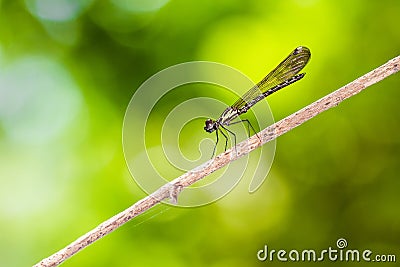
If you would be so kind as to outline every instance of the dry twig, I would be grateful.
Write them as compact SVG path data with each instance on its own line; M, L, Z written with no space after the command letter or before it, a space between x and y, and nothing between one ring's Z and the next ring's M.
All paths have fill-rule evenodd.
M212 161L207 162L193 170L186 173L160 188L152 194L137 202L130 207L97 226L91 231L85 234L64 248L38 263L34 266L57 266L70 257L92 243L116 229L133 218L151 208L165 199L170 198L173 202L177 200L177 197L180 191L226 165L230 162L247 154L258 147L274 139L298 126L322 112L336 106L344 100L352 96L357 94L369 86L376 83L397 72L400 70L400 55L390 61L348 84L291 115L266 128L256 135L253 136L237 145L236 149L230 149L219 155Z

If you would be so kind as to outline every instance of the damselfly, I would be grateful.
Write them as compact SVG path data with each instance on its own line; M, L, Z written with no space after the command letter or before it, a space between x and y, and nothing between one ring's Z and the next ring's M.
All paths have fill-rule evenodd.
M225 109L225 110L217 120L207 119L205 122L204 130L209 133L216 132L216 143L214 149L213 156L219 140L218 133L220 130L225 138L225 151L227 147L228 137L220 128L220 127L234 136L236 146L236 135L225 127L240 122L245 122L254 130L250 122L246 119L233 122L238 116L246 112L253 106L261 100L275 92L303 78L305 73L298 74L305 66L309 60L311 55L310 50L307 48L301 46L297 48L262 80L248 91L231 106Z

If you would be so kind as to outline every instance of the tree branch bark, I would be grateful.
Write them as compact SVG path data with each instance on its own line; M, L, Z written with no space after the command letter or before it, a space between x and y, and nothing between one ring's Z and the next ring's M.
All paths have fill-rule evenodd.
M238 144L236 148L232 148L219 155L215 158L188 172L163 186L150 195L140 200L125 210L105 221L64 248L33 266L56 266L97 240L113 231L138 215L146 211L162 201L162 200L170 198L172 202L176 202L179 192L184 189L231 162L249 153L255 149L300 125L324 111L336 106L344 100L357 94L371 85L376 83L397 72L400 70L400 55L390 61L326 96L322 98L291 115L266 128L257 134Z

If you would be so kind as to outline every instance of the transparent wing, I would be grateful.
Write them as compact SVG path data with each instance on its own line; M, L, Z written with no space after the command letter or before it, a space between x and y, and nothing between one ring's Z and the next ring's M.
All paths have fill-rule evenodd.
M249 102L261 94L274 87L284 82L292 77L302 70L310 59L311 54L309 49L305 47L298 47L285 59L272 71L263 79L257 84L248 91L231 106L235 111L241 108Z

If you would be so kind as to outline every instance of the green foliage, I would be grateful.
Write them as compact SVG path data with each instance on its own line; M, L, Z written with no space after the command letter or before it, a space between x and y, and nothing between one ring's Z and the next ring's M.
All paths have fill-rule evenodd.
M400 2L387 0L377 1L256 1L223 0L219 1L152 0L146 1L99 0L83 1L0 0L0 211L1 217L0 266L29 266L48 256L110 217L145 196L130 176L123 155L121 137L124 113L131 97L140 84L157 72L174 64L196 60L207 60L223 63L238 69L255 81L259 80L297 46L304 45L311 49L311 61L305 69L306 77L293 88L286 89L268 99L276 120L280 119L360 76L399 54L400 36L398 25ZM324 249L335 244L338 238L345 237L351 248L367 249L384 254L398 253L400 247L399 182L400 165L399 118L400 79L398 73L288 133L278 139L275 160L267 180L255 194L247 194L247 184L242 183L223 199L201 208L187 209L161 207L134 220L65 262L63 266L236 266L280 265L276 262L259 263L256 252L266 244L277 249ZM152 114L156 126L162 121L174 102L204 95L226 99L233 97L222 92L203 91L201 86L197 85L190 90L177 91L169 101L161 101ZM185 153L195 157L197 145L187 141L208 137L197 120L178 137ZM148 147L159 144L159 128L154 125ZM333 266L342 266L345 262L335 262Z

